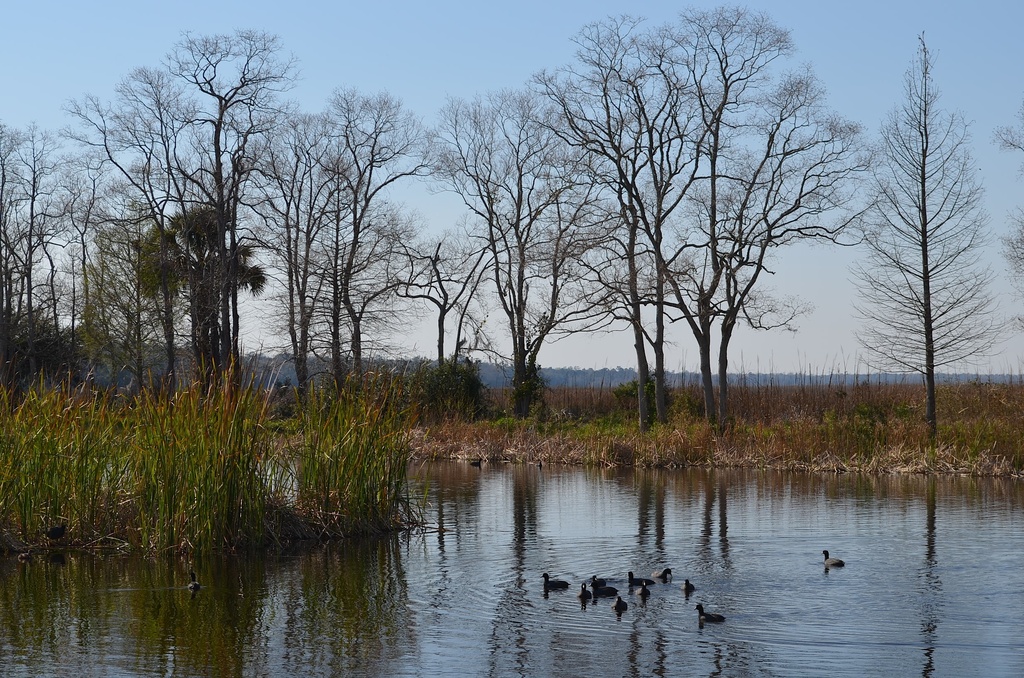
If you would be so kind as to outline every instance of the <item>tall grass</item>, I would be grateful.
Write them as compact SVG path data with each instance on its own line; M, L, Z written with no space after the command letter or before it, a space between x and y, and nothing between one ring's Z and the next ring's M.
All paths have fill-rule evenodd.
M330 395L321 392L313 393L304 406L300 418L301 440L296 449L295 460L297 503L302 512L314 520L322 533L334 535L368 531L402 520L409 509L403 491L409 454L410 410L404 402L399 383L381 376L349 384L345 393Z
M131 522L137 532L136 544L159 549L211 550L248 545L263 546L267 537L264 528L265 513L273 497L264 470L274 441L266 426L267 395L252 388L215 388L205 392L197 388L179 391L169 401L151 393L143 394L132 408L126 422L134 429L127 432L128 454L127 462L135 513Z
M405 499L405 468L409 457L408 432L410 428L397 388L372 380L333 397L316 391L300 412L299 440L284 440L268 420L268 393L257 388L184 389L168 397L145 393L129 401L93 392L37 388L18 400L0 390L0 548L19 548L43 542L46 528L66 523L68 543L144 550L219 551L268 547L298 536L334 537L350 533L393 529L411 519L411 507ZM282 477L294 478L292 483L279 482Z

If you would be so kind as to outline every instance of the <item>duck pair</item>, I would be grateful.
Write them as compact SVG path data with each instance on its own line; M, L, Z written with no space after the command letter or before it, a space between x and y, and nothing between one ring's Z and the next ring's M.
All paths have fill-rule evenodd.
M706 612L701 604L697 604L695 608L698 613L699 622L702 626L705 622L712 623L719 623L725 621L725 617L719 614ZM822 553L824 557L824 565L826 569L833 568L844 567L846 562L841 559L830 557L829 550L823 550ZM689 592L693 590L692 586L687 579L683 590Z

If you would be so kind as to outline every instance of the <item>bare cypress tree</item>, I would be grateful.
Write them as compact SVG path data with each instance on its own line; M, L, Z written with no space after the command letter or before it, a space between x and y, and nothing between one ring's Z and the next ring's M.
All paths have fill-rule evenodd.
M982 208L982 186L976 181L968 124L959 113L946 112L938 106L939 92L933 82L933 59L922 36L919 49L905 77L905 97L882 127L880 153L874 174L876 197L866 219L863 242L867 251L865 260L853 268L861 296L855 307L866 324L859 337L875 367L920 373L926 386L926 420L934 437L936 432L935 369L958 364L986 354L998 339L999 328L993 299L988 290L993 273L979 260L987 235L987 218Z

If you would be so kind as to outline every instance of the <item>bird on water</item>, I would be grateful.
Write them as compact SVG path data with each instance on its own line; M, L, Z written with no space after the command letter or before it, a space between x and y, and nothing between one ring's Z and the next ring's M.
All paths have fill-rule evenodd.
M592 597L591 591L587 590L586 583L581 583L581 589L576 596L582 601L590 600Z
M672 576L672 572L671 568L665 568L663 569L654 571L652 574L653 578L661 580L664 584L671 580Z
M845 562L843 560L836 558L830 558L828 550L823 550L822 552L824 556L824 565L826 569L834 567L841 567L845 566Z
M46 530L45 535L49 540L56 541L62 538L66 532L66 524L59 524L61 525L53 526Z
M642 583L637 593L641 598L645 600L651 593L646 584Z
M697 604L695 608L698 612L699 622L702 624L706 622L713 623L725 622L725 617L719 614L707 612L705 612L702 604Z
M687 596L695 591L695 586L691 583L689 579L685 579L682 589Z
M552 590L567 589L569 585L567 581L556 579L551 579L546 571L542 576L544 580L544 584L545 590Z
M196 578L195 570L190 570L190 577L191 581L188 585L188 590L194 593L200 590L201 587Z
M615 601L612 606L614 610L617 614L621 614L628 609L628 605L626 601L622 600L621 596L617 596Z
M637 586L644 584L650 585L654 585L655 583L653 580L645 578L635 578L634 574L631 570L628 574L628 582L630 587Z
M591 583L591 589L595 598L600 597L609 597L618 595L618 591L615 587L605 586L601 586Z

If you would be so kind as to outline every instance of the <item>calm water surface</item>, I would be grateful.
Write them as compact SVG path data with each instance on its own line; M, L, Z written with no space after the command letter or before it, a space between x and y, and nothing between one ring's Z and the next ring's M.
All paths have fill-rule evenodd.
M1024 482L1010 480L808 475L745 472L590 470L573 468L485 465L481 469L464 464L433 464L413 469L415 493L427 502L428 530L285 556L199 560L194 565L203 588L193 597L185 588L189 564L176 560L94 556L75 552L22 564L13 557L0 558L0 676L438 676L690 676L916 676L1024 676L1024 521ZM607 599L582 608L575 594L580 582L596 574L620 589L630 608L618 618ZM628 591L627 570L644 577L667 565L676 574L672 584L656 584L646 603ZM695 603L727 616L726 623L698 626ZM541 573L570 581L570 590L544 593ZM846 560L844 569L824 570L821 550ZM698 587L688 599L680 588L685 577Z

